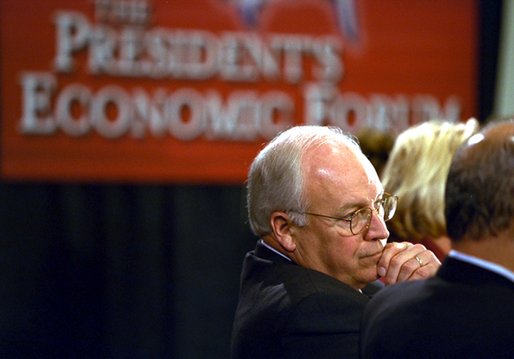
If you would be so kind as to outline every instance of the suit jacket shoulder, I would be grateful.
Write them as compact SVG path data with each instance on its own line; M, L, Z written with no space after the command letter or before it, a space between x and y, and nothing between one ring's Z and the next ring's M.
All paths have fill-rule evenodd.
M370 302L365 311L363 321L361 346L364 358L373 358L414 357L418 358L441 357L505 358L512 357L514 350L514 285L504 277L479 267L451 258L447 258L436 276L427 280L403 283L386 288L377 294Z
M360 322L364 307L368 301L368 297L335 279L322 273L304 268L288 261L264 247L258 245L255 250L246 256L243 267L239 302L234 322L232 346L233 350L233 358L323 358L357 357Z

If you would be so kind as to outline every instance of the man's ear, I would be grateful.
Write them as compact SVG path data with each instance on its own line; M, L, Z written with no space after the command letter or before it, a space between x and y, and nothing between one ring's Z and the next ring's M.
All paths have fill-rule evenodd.
M281 211L277 211L272 213L270 220L271 227L276 240L285 251L289 252L293 252L296 248L296 244L291 234L291 230L293 225L287 213Z

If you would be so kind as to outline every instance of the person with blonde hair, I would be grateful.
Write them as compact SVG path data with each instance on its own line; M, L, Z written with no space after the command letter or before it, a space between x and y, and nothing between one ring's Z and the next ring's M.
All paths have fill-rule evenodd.
M479 125L475 119L470 119L466 123L435 120L428 121L409 128L398 135L382 174L382 183L386 192L394 193L400 198L395 216L389 223L390 241L406 241L420 243L435 253L441 261L450 250L450 242L447 235L444 213L444 192L446 179L452 158L458 147L479 130Z

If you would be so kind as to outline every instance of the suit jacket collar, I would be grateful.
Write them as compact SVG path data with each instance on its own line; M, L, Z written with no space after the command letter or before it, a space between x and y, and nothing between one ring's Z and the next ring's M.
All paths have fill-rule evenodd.
M443 279L454 282L471 285L495 285L506 286L514 289L514 283L509 280L505 277L481 267L465 262L453 257L447 257L444 261L437 274L437 276Z
M257 257L277 263L292 265L298 265L292 261L285 258L271 250L262 244L261 240L258 240L254 253ZM368 284L365 288L362 289L362 294L363 294L370 298L374 296L378 291L384 287L384 284L378 280ZM342 283L346 286L348 285Z

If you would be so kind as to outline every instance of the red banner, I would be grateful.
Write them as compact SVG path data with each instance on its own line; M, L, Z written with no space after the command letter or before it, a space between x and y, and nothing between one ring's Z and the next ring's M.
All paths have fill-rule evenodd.
M476 115L477 29L477 6L474 0L382 0L101 0L2 0L1 5L1 177L13 180L238 183L244 181L249 164L262 145L280 131L294 124L335 125L353 133L368 126L396 133L413 124L435 117L458 121Z

